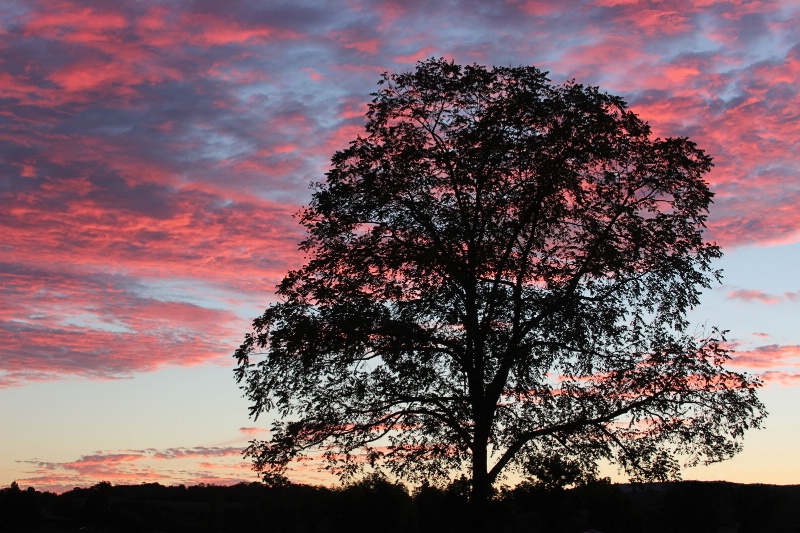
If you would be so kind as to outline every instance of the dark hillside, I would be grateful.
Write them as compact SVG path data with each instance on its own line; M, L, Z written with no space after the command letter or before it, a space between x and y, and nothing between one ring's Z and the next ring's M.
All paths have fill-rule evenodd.
M392 532L446 533L464 530L467 503L461 489L441 490L426 486L409 493L404 486L372 477L355 485L336 489L298 485L270 487L257 483L222 486L209 485L168 487L153 483L127 487L101 483L90 488L77 488L60 495L39 492L34 489L21 490L16 485L0 490L0 531L16 532L43 531L217 532L236 531L287 533ZM587 531L610 533L800 533L800 486L746 485L723 482L686 482L641 485L598 483L570 490L545 490L525 484L497 494L491 506L493 532L581 533Z

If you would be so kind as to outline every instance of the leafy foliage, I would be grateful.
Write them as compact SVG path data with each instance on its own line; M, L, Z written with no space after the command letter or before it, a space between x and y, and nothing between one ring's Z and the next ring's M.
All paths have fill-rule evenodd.
M712 196L703 176L712 167L711 158L686 138L651 139L649 126L628 109L622 99L573 82L554 86L536 67L486 68L430 59L408 74L384 75L368 111L365 134L334 155L325 183L315 184L311 204L298 215L308 234L300 246L310 259L302 269L288 273L278 289L281 300L267 309L237 351L236 377L252 404L251 414L276 413L270 441L253 441L246 452L267 480L280 480L291 461L309 453L322 453L329 467L347 479L366 465L379 465L408 480L444 483L469 470L474 498L487 498L492 484L512 469L544 484L572 484L595 477L600 459L615 462L635 479L670 479L679 476L681 466L723 460L739 452L744 431L759 426L766 412L754 393L760 381L725 369L724 332L692 333L685 314L719 275L710 265L722 253L701 235Z

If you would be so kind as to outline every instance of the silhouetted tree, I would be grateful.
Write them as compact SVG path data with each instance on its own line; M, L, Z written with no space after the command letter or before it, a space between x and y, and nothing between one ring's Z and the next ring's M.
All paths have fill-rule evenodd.
M256 418L265 411L277 415L269 441L253 441L246 452L267 481L282 478L290 461L308 453L322 453L330 468L346 478L367 465L380 464L405 480L442 482L469 471L472 503L479 508L489 499L493 483L511 469L547 484L592 479L600 459L614 462L636 480L677 478L681 466L725 460L739 451L744 431L760 425L765 412L755 393L759 380L726 370L722 331L691 332L686 315L719 275L710 265L722 252L701 235L712 195L702 176L712 168L711 158L686 138L652 139L649 126L630 111L622 99L573 82L555 86L535 67L491 68L433 60L419 63L414 72L384 76L368 110L365 134L334 155L326 182L315 184L311 204L298 215L308 234L300 246L309 263L289 273L277 289L281 300L267 308L236 353L236 376Z

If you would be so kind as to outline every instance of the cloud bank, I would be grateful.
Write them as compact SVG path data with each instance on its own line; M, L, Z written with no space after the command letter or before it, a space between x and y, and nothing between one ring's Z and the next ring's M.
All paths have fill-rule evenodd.
M292 216L308 198L308 183L323 179L329 157L360 133L366 103L382 71L410 70L418 59L442 56L464 63L540 66L558 83L573 78L624 96L659 136L689 136L715 157L716 167L708 178L717 194L707 234L725 247L800 241L799 162L800 7L780 1L596 0L420 3L368 0L357 2L130 2L51 0L9 0L0 7L0 325L3 387L73 376L110 379L167 366L226 362L251 317L272 299L274 287L286 271L303 263L296 246L302 235ZM737 291L729 297L772 304L775 296Z

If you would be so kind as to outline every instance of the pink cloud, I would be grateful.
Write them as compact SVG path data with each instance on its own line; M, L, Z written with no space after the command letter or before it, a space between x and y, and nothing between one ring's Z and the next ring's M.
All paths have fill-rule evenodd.
M519 3L519 7L522 12L530 16L539 17L545 17L553 14L559 12L558 4L542 0L525 0Z
M250 464L241 458L241 448L229 447L195 447L184 448L108 451L98 451L92 454L82 456L76 460L58 463L35 460L17 461L19 465L28 465L27 475L17 480L23 486L32 486L43 491L63 492L78 486L90 486L104 480L114 484L149 483L156 482L169 485L206 483L231 484L256 481ZM212 463L204 460L209 458L223 459ZM208 468L218 473L204 472ZM165 461L170 466L163 466Z
M392 0L384 0L379 2L375 6L380 18L380 22L378 28L380 30L386 30L391 28L407 11L403 2Z
M800 385L800 373L793 373L777 371L767 371L760 374L760 376L767 384L775 384L786 387L792 387Z
M436 48L429 46L427 46L422 48L415 52L409 54L396 56L392 59L398 63L415 63L422 60L432 57L435 53Z
M261 433L263 433L267 431L266 429L257 427L240 427L239 430L240 432L245 434L250 435Z
M800 345L780 345L775 344L758 347L750 350L735 351L732 356L731 364L737 366L753 369L776 369L783 366L800 367Z
M730 299L737 299L749 302L756 301L767 304L777 304L781 302L781 298L776 296L770 295L761 291L755 290L742 289L740 290L735 290L727 292L727 297Z
M382 40L376 37L364 37L356 29L333 32L330 37L346 48L355 50L364 54L376 54L384 43Z
M621 6L636 5L642 2L639 0L592 0L591 4L602 7L610 7Z
M74 39L92 41L101 41L109 38L109 33L125 28L127 24L126 17L119 13L105 11L69 2L62 1L45 3L53 10L39 11L25 26L25 32L29 35L37 35L70 40Z
M638 10L630 17L630 21L637 27L641 29L646 35L651 36L663 33L669 35L689 32L692 28L686 13L670 10L647 9L649 10Z
M349 120L354 119L360 122L362 122L368 109L367 103L362 100L352 99L344 102L338 115L339 118L343 120Z
M242 453L242 448L236 447L196 447L192 448L171 448L155 452L152 457L158 459L164 459L168 460L193 457L207 458L216 457L225 457L232 456L241 457Z
M312 81L316 82L320 82L324 81L325 77L313 69L305 67L300 69L307 74Z
M289 39L298 39L300 35L289 29L264 25L245 25L234 19L228 19L215 15L195 13L185 13L182 18L182 24L186 30L189 42L202 46L215 46L246 43L250 41L262 41Z

